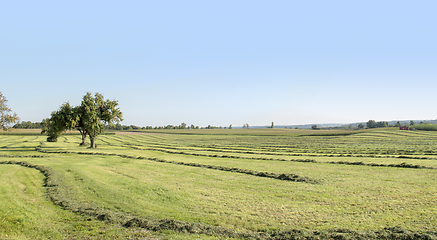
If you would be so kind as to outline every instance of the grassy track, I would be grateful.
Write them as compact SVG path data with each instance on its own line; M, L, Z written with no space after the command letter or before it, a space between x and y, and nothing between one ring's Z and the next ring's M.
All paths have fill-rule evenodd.
M0 161L23 161L48 167L56 173L62 183L63 198L73 200L76 209L92 207L152 221L167 219L218 227L243 234L273 238L278 234L293 229L309 232L317 231L321 234L355 235L331 230L338 228L364 232L366 237L387 236L377 231L387 227L398 226L433 238L437 229L437 186L437 134L425 132L386 130L355 132L351 134L324 134L324 136L302 136L308 134L295 134L285 135L281 132L255 131L251 134L162 134L104 135L99 137L97 150L77 146L81 139L76 135L64 135L55 143L45 142L43 136L0 135ZM130 230L114 223L107 225L101 222L85 221L85 217L61 209L48 202L43 194L44 176L36 170L15 166L0 165L2 185L0 203L9 207L0 209L1 216L15 216L19 219L29 219L21 229L22 220L1 222L0 238L28 238L48 236L83 236L100 234L124 238L140 235L150 238L151 234L138 229ZM318 181L317 185L245 174L244 171L269 173L274 175L293 174ZM158 232L155 236L173 238L195 238L200 236L171 232ZM34 216L47 212L46 220L23 216L22 210L35 208ZM91 231L72 231L73 225L87 223ZM39 235L30 229L43 225L49 230ZM27 191L23 193L23 186L33 186L32 194ZM350 165L344 163L358 163L362 165ZM267 232L260 235L256 232Z

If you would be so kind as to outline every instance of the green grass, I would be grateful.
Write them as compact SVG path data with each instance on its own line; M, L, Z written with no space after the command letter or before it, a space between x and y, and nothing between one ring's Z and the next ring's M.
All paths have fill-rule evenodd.
M435 237L437 230L437 186L437 134L430 132L401 131L389 129L367 131L351 134L326 134L322 136L286 135L266 135L250 129L248 135L234 134L225 135L209 134L164 134L102 135L97 139L98 149L79 147L80 136L64 135L55 143L45 142L45 136L30 136L6 135L0 136L0 161L24 161L49 168L55 173L59 188L56 195L67 202L65 211L46 199L44 184L44 176L36 170L14 165L0 165L1 178L0 219L10 219L0 221L0 238L70 238L81 238L88 236L107 238L132 238L139 237L205 239L206 235L196 235L164 231L150 232L140 228L123 228L116 220L98 221L90 215L75 214L71 210L86 213L85 208L108 212L123 219L135 218L155 222L165 219L217 227L240 233L255 234L259 232L279 233L294 229L310 233L315 231L332 236L340 233L332 230L338 228L373 234L386 227L398 227ZM229 168L276 174L296 174L303 177L319 180L319 184L285 181L223 170ZM418 165L429 168L406 168L399 164ZM368 165L334 164L330 162L338 163L361 162ZM193 167L188 164L198 164L205 167ZM86 224L83 229L74 226ZM44 230L40 233L34 229L40 228Z
M0 167L0 201L1 205L0 212L0 239L73 239L94 238L122 238L130 236L145 237L150 237L154 235L145 230L129 230L116 225L109 225L102 222L84 217L62 209L47 200L43 186L44 181L44 177L39 171L14 165L5 165Z

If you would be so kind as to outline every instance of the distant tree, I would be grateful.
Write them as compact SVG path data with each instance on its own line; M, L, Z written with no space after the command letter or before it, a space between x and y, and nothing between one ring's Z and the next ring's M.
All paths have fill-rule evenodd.
M401 127L401 124L398 120L394 126L397 127Z
M312 124L311 129L315 130L319 130L320 128L319 129L317 125L313 125Z
M359 125L358 123L358 128L363 129L364 127L364 126L361 122Z
M274 126L274 123L272 121L270 129L271 127L273 130Z
M377 124L375 120L370 120L366 123L368 129L369 128L376 128L377 126Z
M244 130L245 129L249 129L250 128L248 123L247 123L243 125Z
M18 122L19 120L19 118L15 112L12 113L12 111L6 104L8 101L4 95L0 92L0 124L1 128L5 131L9 130L10 126L11 125Z
M187 125L187 124L183 122L183 123L180 124L180 129L186 129Z
M388 122L382 121L378 122L377 123L377 127L388 127Z
M232 124L230 124L228 128L228 129L232 129Z
M376 128L389 127L388 122L383 121L377 122L374 120L369 120L367 123L367 128Z
M413 126L414 124L415 126L415 122L412 120L411 120L409 125Z

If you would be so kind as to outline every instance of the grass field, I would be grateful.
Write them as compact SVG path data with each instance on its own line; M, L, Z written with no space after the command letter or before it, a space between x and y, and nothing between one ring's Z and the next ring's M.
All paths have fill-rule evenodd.
M437 240L437 134L433 132L390 130L342 131L332 130L320 131L281 129L237 129L233 130L202 130L190 132L185 130L139 132L99 136L96 150L80 146L80 135L64 135L55 143L45 142L45 136L0 134L0 162L5 163L0 165L0 239L45 239L49 238L80 239L92 238L149 239L217 239L227 238L290 239L297 236L318 239L343 237L354 239L385 238L418 236Z

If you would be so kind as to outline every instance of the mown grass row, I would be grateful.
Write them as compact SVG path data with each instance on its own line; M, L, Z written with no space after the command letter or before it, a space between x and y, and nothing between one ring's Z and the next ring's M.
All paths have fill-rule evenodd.
M428 239L433 240L437 239L437 232L427 231L425 232L411 231L396 227L385 228L378 231L355 231L347 229L333 229L317 231L303 230L274 231L258 232L249 232L243 233L221 227L189 222L180 221L172 219L165 219L155 220L136 216L126 213L113 211L96 206L83 202L76 201L68 191L68 187L63 182L62 175L50 168L45 166L32 164L27 162L5 161L0 164L13 164L35 169L39 170L45 177L45 181L44 185L48 196L53 203L73 212L83 214L108 223L119 224L125 227L143 228L153 231L171 230L185 233L202 234L227 238L262 239L282 240L289 239L406 239Z
M355 165L367 166L376 167L389 167L404 168L408 168L427 169L437 169L433 167L419 165L411 164L410 164L403 162L399 164L387 164L369 163L365 163L361 161L359 162L358 162L338 161L336 162L327 162L325 163L336 164Z
M407 159L430 160L437 160L437 158L431 157L421 157L401 155L402 156L388 156L369 154L370 155L358 154L355 155L351 154L312 154L298 154L268 153L262 153L246 151L216 151L203 149L197 151L208 151L219 152L232 153L245 154L262 155L285 156L291 156L296 157L294 156L315 157L356 157L379 158L402 158ZM181 151L171 151L167 149L180 150L182 148L162 148L144 147L140 147L130 146L131 148L139 150L147 150L158 151L175 154L183 154L190 155L195 154L193 153L189 153ZM212 155L210 154L205 154L195 153L201 156L217 156L217 154ZM196 151L192 149L191 149L191 150ZM225 156L227 155L222 155Z
M195 163L189 163L177 161L171 161L163 159L155 158L150 158L138 156L138 157L122 154L109 153L89 152L60 151L51 151L43 150L40 146L35 149L40 152L49 153L72 153L90 155L115 156L126 158L135 159L146 160L164 163L175 164L187 166L211 169L215 170L232 172L250 175L287 181L300 182L314 184L320 184L321 182L320 180L314 179L307 177L299 176L295 174L289 173L281 173L261 172L253 170L226 167L222 166L217 166Z
M48 158L48 156L36 155L0 155L0 157L7 158Z
M110 138L122 144L129 146L136 147L140 150L149 150L160 151L170 153L178 153L177 151L205 151L227 153L229 153L259 155L289 156L319 157L356 157L379 158L399 158L425 160L433 160L437 159L436 157L433 157L437 152L432 150L426 150L419 152L415 150L395 150L391 149L385 150L381 150L377 153L375 153L376 149L373 149L371 154L362 153L362 151L344 151L341 153L334 153L339 150L328 150L306 151L300 150L300 153L295 152L280 152L274 151L275 149L270 148L268 152L257 149L257 151L249 150L238 150L227 147L226 148L213 146L208 146L190 145L195 148L177 146L174 144L168 145L152 143L146 143L151 147L146 147L140 144L135 144L118 139ZM116 146L118 144L111 144L109 141L101 140L107 144ZM430 155L428 156L418 156L416 155ZM132 138L133 141L139 141L136 139ZM331 152L331 154L327 154L327 152ZM211 156L206 154L203 156ZM175 149L176 151L170 151Z
M196 148L178 147L174 147L169 145L159 144L152 144L156 147L143 147L143 145L140 145L128 143L118 140L123 144L139 150L148 150L161 151L169 153L180 153L178 152L172 152L167 149L176 150L199 151L219 152L224 153L250 154L255 155L264 155L287 156L311 156L340 157L344 156L349 157L354 157L350 153L349 155L339 154L335 155L331 154L330 155L316 154L311 155L311 154L292 153L274 152L260 151L236 150L229 148L224 149L222 148L207 146L208 147L195 145L191 146ZM361 155L356 155L356 157L365 157L367 156ZM104 142L111 146L109 142L102 140ZM139 145L142 148L138 148ZM376 155L371 155L374 156Z
M361 161L357 162L339 161L329 161L325 162L321 161L317 161L313 159L280 159L276 158L254 157L248 157L240 156L224 155L210 154L192 153L173 151L163 149L149 148L142 148L131 146L128 147L138 150L145 150L158 151L171 154L179 154L193 156L197 156L217 158L229 158L242 159L255 160L278 161L303 162L314 163L342 164L349 165L358 165L374 167L386 167L409 168L436 169L433 167L426 166L414 164L409 164L404 162L399 164L365 163ZM426 159L424 158L418 158L420 159Z
M166 153L171 154L177 154L191 156L195 156L217 158L225 158L242 159L255 160L278 161L303 162L318 163L338 164L353 165L357 165L373 167L386 167L407 168L430 169L435 169L434 167L426 166L415 164L411 164L404 162L396 164L372 163L365 163L361 161L349 162L351 161L319 161L312 159L291 159L260 157L250 157L231 155L213 154L209 154L196 152L174 151L175 150L179 150L184 148L166 147L167 148L146 147L136 144L128 143L120 139L115 140L120 143L124 145L114 145L107 141L103 140L102 141L110 146L126 147L131 148L137 150L142 150L157 151ZM432 160L437 158L422 157L406 156L405 155L394 157L396 156L391 156L371 155L367 156L363 155L320 155L287 154L277 153L269 153L265 155L287 156L334 157L360 157L383 158L400 158L405 159L428 160ZM252 154L263 155L265 154L260 153L247 151L232 151L234 153L247 154ZM218 152L231 152L231 151L217 151Z

